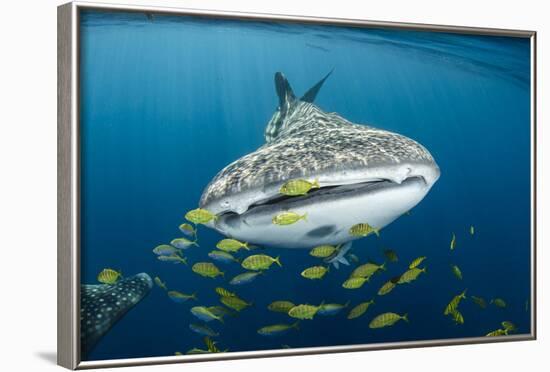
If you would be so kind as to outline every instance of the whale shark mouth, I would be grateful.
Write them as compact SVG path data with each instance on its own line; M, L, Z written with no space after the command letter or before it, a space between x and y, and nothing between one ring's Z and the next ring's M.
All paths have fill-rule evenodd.
M301 196L287 196L279 194L267 200L251 204L247 210L241 214L229 211L220 214L213 227L228 236L258 244L290 248L311 247L317 244L339 244L354 239L349 234L349 228L357 223L366 222L377 228L384 227L416 205L428 192L432 185L421 176L412 176L399 183L388 180L377 180L352 184L327 186L311 190L308 194ZM288 226L278 226L273 224L272 219L278 213L289 211L307 215L307 219Z
M348 196L353 198L353 194L373 192L382 190L386 188L399 186L399 184L390 180L371 180L373 181L363 182L353 184L335 185L328 186L312 189L306 195L300 196L289 196L281 194L276 195L271 198L264 201L252 204L249 208L247 212L251 211L258 207L265 206L280 206L289 205L293 203L304 203L308 201L313 202L321 197L326 198L339 198ZM413 181L420 181L426 184L424 178L420 176L406 178L401 184L407 184Z

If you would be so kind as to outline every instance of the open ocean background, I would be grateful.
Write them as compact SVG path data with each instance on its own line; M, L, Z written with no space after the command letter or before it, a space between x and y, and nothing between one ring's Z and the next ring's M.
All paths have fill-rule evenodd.
M208 324L221 334L217 346L232 351L274 350L287 345L293 348L476 337L501 327L500 321L513 321L522 333L530 333L530 241L530 47L528 39L425 32L259 22L242 22L156 14L151 21L144 14L84 11L81 18L82 269L82 283L97 283L96 276L106 266L121 270L126 277L141 272L160 277L170 289L198 294L199 302L176 304L158 286L110 330L89 355L88 360L166 356L204 346L202 338L187 327L199 321L189 313L190 306L220 304L213 288L219 285L237 292L240 297L255 304L235 317L227 317L224 324ZM278 105L272 76L278 70L285 74L298 97L334 67L334 71L314 101L322 110L339 113L346 119L400 133L421 142L433 155L441 169L441 178L418 206L382 230L380 239L372 236L354 243L353 251L362 261L384 262L383 248L395 249L400 259L357 291L340 287L353 268L332 269L321 282L301 278L300 271L319 262L304 250L266 249L262 253L281 257L283 268L275 267L252 283L234 288L222 279L202 278L185 266L159 262L151 249L182 235L177 228L186 212L197 207L203 188L222 167L262 145L264 128ZM257 335L257 329L266 325L293 322L287 315L268 311L266 306L274 300L290 300L295 303L350 302L352 306L374 298L375 303L362 318L346 320L348 309L334 317L316 316L314 320L301 322L300 329L272 339ZM460 305L466 324L456 325L442 311L453 296L468 288L468 293L489 299L501 296L509 305L503 310L492 305L483 310L469 300ZM411 259L426 255L427 273L411 284L399 286L385 297L375 294L384 282L405 271ZM200 226L198 247L185 251L190 263L208 260L207 254L223 236ZM370 330L367 325L375 315L389 311L409 314L410 323L400 322L389 328ZM238 264L217 264L229 279L243 271ZM464 277L461 282L451 274L450 263L461 267ZM450 252L449 245L453 231L457 237L457 248ZM475 225L476 235L469 235L469 225Z

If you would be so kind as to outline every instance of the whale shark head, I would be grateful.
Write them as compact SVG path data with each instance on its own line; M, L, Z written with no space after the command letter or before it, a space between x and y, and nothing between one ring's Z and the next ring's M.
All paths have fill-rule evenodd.
M367 223L376 228L381 229L412 208L424 198L439 177L439 168L428 150L415 141L402 135L368 126L352 123L335 113L324 112L312 102L330 73L298 99L284 75L279 72L274 75L279 104L265 130L266 144L228 165L217 174L205 189L200 201L200 206L219 216L207 225L227 236L257 244L280 247L310 247L321 244L340 244L355 239L349 232L349 228L358 223ZM307 195L290 197L280 194L280 186L293 179L317 180L321 188L311 190ZM273 224L272 218L283 211L306 214L308 218L291 225L281 226Z
M90 351L104 334L129 310L145 297L152 288L152 281L149 275L145 273L141 273L134 276L122 279L112 285L106 284L93 285L85 284L81 285L81 294L80 309L81 315L80 319L81 325L81 352L84 356Z

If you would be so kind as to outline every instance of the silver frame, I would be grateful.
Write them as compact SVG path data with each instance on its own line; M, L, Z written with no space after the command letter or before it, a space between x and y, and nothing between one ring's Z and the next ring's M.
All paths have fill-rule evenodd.
M390 349L528 340L536 340L536 245L537 241L536 184L536 31L531 31L389 22L372 21L353 19L310 17L287 15L221 11L164 7L121 5L75 1L58 7L58 218L58 270L57 361L59 365L71 369L78 369L206 361L266 357ZM531 43L531 230L531 333L489 338L482 337L368 344L358 345L225 353L200 355L158 357L96 361L81 361L80 354L79 290L80 286L80 149L79 112L80 108L79 85L79 17L80 9L97 9L165 13L227 19L277 21L311 24L338 25L371 28L400 29L529 38Z

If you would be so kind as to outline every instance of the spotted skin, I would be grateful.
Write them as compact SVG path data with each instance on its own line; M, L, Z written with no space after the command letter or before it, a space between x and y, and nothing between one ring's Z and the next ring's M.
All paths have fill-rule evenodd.
M327 113L312 103L294 99L289 102L281 104L266 128L265 135L267 143L255 151L238 159L221 170L206 187L200 201L200 207L209 208L225 197L254 189L269 189L291 179L313 179L322 174L380 166L397 165L405 162L409 164L435 164L431 155L422 145L402 135L364 125L355 124L345 119L336 113ZM216 214L224 211L217 209Z
M85 284L81 285L80 319L81 325L81 352L84 356L89 353L105 333L129 310L139 302L149 293L154 283L147 273L141 273L134 276L122 279L112 285L103 284L97 285L93 285Z

